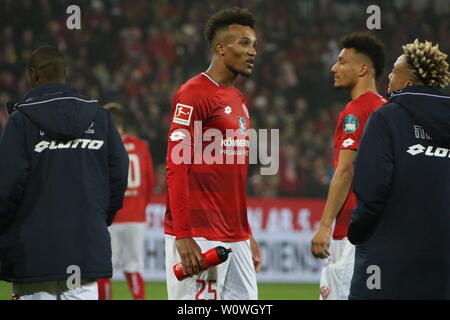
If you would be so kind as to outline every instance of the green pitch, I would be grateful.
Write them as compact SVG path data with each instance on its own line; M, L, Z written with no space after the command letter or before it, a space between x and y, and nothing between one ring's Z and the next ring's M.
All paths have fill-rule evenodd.
M264 283L258 284L259 292L259 299L264 300L317 300L319 296L319 284L298 284ZM164 282L146 282L146 299L151 300L166 300L167 298L166 287ZM113 282L113 300L131 300L131 296L126 282L115 281L117 282ZM11 300L11 284L0 281L0 300Z

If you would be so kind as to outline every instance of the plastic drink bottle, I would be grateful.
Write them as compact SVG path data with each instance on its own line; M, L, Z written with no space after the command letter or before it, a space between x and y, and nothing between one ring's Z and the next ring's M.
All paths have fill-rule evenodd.
M204 268L200 269L203 271L213 266L215 266L227 260L229 253L232 252L232 248L227 249L221 246L216 247L211 249L202 254L204 262ZM179 262L173 266L174 273L178 280L182 280L189 276L183 275L182 264Z

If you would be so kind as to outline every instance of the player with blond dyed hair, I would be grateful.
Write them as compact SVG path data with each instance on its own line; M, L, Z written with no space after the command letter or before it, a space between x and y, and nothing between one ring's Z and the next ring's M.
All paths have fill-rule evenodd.
M404 54L399 57L394 65L394 69L390 76L390 80L389 93L412 85L423 85L433 87L444 87L448 85L450 81L450 73L448 70L449 66L446 61L447 55L441 52L437 43L434 47L430 41L420 42L417 38L414 42L402 46Z
M399 56L389 77L390 102L373 113L367 124L356 160L353 185L357 200L357 207L353 212L348 234L349 241L356 245L355 264L349 299L450 299L450 183L450 98L442 93L441 89L450 83L449 65L446 61L447 55L440 51L438 46L427 41L421 42L417 39L413 42L403 46L403 54Z

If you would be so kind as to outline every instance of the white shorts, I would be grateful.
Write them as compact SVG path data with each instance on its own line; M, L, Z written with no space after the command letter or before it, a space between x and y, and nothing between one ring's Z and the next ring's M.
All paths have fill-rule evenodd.
M331 255L325 262L322 270L320 282L320 300L348 300L348 297L354 268L355 252L355 246L350 243L347 238L340 240L331 240L329 250Z
M114 270L118 269L128 273L143 272L144 258L144 249L145 223L114 223L108 228L111 235L112 261L113 267Z
M258 300L258 293L256 275L253 264L251 249L249 240L236 242L231 242L211 241L201 238L194 238L203 252L208 250L217 246L222 246L226 248L232 248L232 252L226 261L218 265L201 272L197 275L180 281L175 277L172 266L181 261L180 257L176 248L175 240L175 236L165 235L165 242L166 264L166 276L168 296L168 300Z
M58 281L39 282L31 283L13 283L13 300L98 300L98 288L96 280L81 280L80 287L73 289L68 289L66 280L62 280Z

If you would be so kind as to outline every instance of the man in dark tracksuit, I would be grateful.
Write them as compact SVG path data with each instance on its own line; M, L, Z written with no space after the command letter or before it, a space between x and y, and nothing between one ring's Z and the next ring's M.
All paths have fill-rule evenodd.
M110 278L112 274L110 237L107 227L111 224L117 210L121 208L127 183L128 167L128 157L120 137L107 111L95 101L79 95L76 90L64 83L65 73L64 58L57 48L41 47L32 54L29 64L29 73L32 90L19 102L9 105L11 114L0 140L0 279L13 283L15 299L97 299L96 278Z
M444 54L427 42L416 42L403 46L404 54L399 57L390 76L391 101L373 113L366 127L355 164L354 190L358 200L349 228L349 240L356 245L355 264L349 299L450 299L450 97L443 95L440 89L449 83L450 75Z

